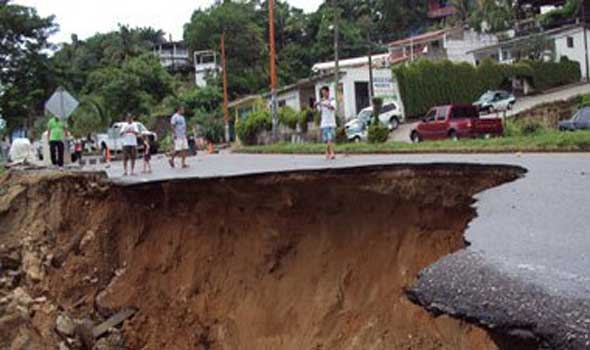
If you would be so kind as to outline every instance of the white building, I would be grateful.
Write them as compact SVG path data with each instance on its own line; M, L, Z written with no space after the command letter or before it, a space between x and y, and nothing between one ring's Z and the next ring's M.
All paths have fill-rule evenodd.
M212 79L216 78L221 71L221 67L218 61L218 55L215 51L208 50L204 51L198 51L194 52L195 81L196 85L199 87L203 87L207 85L208 79Z
M189 51L185 44L182 42L165 42L157 47L155 50L155 53L159 58L162 65L163 66L168 69L174 71L181 69L190 68L192 65L190 58Z
M583 79L587 79L589 71L587 63L588 47L590 39L590 30L581 25L570 25L547 31L541 34L534 34L518 37L489 46L472 51L478 62L486 58L491 58L502 63L511 63L521 58L525 58L532 43L536 40L544 40L544 55L546 60L551 60L558 61L564 56L571 60L579 63Z
M369 59L367 55L364 57L352 58L339 61L339 65L341 73L338 98L339 114L347 119L355 118L362 109L371 106L371 100L369 84ZM398 84L393 75L389 59L389 54L380 54L372 57L373 65L373 88L375 97L381 97L386 101L397 101L403 111L403 105L400 97ZM324 78L319 80L315 83L315 92L316 98L319 98L321 88L325 86L329 87L331 92L332 97L336 96L334 80L335 62L330 62L320 63L313 66L313 71L324 76Z
M392 64L397 64L405 62L410 62L420 59L426 59L435 61L447 59L453 62L467 62L475 65L476 61L473 50L495 44L499 41L496 36L492 34L479 33L472 30L465 30L462 28L454 28L429 32L419 35L410 37L393 42L389 44L390 59Z
M588 63L588 40L590 40L590 30L581 26L577 26L559 33L555 33L552 37L555 42L555 57L558 61L563 56L568 57L571 61L576 61L580 63L582 79L588 79L589 70Z

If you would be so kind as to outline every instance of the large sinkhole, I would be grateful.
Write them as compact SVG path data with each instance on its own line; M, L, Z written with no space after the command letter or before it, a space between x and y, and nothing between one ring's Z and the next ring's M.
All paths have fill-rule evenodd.
M434 317L409 301L403 291L413 283L420 271L440 258L464 247L463 232L476 213L472 205L474 194L518 178L524 171L513 166L445 165L415 165L251 176L235 178L165 182L126 187L112 186L99 177L88 175L59 175L11 174L2 180L3 193L0 197L0 253L18 257L24 273L10 288L20 288L52 307L30 309L30 320L12 322L9 328L0 321L0 345L13 344L18 336L29 333L30 344L53 350L65 337L55 330L55 317L63 314L97 324L125 308L134 308L138 312L118 327L126 349L271 349L283 350L368 349L494 349L498 347L484 331L446 317ZM82 341L81 347L92 348L92 344Z

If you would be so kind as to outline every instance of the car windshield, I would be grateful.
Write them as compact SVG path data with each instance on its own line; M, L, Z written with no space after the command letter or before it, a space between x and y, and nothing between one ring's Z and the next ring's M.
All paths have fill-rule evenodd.
M363 110L365 111L361 111L358 116L358 119L364 122L371 118L372 114L372 111L370 110Z
M488 101L493 99L496 93L493 91L488 91L481 96L479 100L482 101Z
M584 122L590 120L590 107L587 107L580 110L574 115L573 120L575 122Z

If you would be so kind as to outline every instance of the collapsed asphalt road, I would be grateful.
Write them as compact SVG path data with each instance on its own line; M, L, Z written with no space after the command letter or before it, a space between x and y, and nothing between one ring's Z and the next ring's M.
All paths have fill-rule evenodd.
M424 271L410 294L416 302L434 312L445 313L480 324L499 333L522 338L531 348L570 349L590 349L590 311L589 307L590 283L590 236L587 231L590 226L590 154L525 154L520 155L407 155L346 157L335 162L325 162L321 157L305 156L273 156L227 155L193 159L193 169L187 172L173 172L162 167L160 173L150 178L123 179L116 177L116 170L111 171L114 182L126 185L142 182L161 181L180 178L237 176L246 174L318 169L334 169L381 164L408 163L456 162L518 165L527 169L528 173L524 178L480 194L477 203L478 217L470 225L465 238L472 244L468 249L449 256Z
M134 349L222 350L227 349L275 349L279 350L321 349L490 350L498 348L487 332L473 325L446 317L434 317L406 297L405 291L413 285L420 271L446 256L465 247L464 230L477 213L472 206L474 194L517 179L525 173L521 167L456 164L397 165L255 175L226 178L192 179L116 186L99 174L41 172L10 172L0 180L4 195L0 195L0 316L0 344L0 348L21 349L115 350Z

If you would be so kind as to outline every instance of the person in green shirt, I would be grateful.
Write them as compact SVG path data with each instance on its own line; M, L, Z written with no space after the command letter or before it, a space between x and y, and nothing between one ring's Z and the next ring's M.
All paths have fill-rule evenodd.
M51 158L52 164L55 166L63 167L64 163L64 156L65 146L64 142L67 135L67 126L66 122L56 117L52 117L49 121L47 127Z

